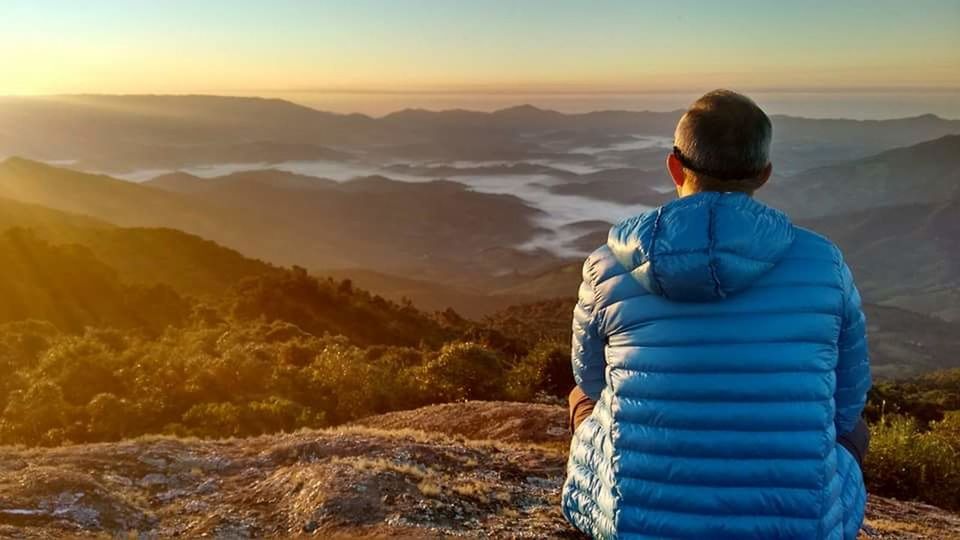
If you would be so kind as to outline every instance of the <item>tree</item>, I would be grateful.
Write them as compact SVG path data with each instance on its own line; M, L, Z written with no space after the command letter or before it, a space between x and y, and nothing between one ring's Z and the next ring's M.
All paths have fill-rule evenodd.
M111 393L102 393L97 395L84 407L88 418L88 432L93 440L105 441L121 439L129 434L130 426L135 420L131 406L128 402Z
M456 401L475 399L495 399L502 396L504 363L498 354L478 344L470 342L455 342L443 346L441 350L426 361L420 370L418 378L421 384L421 390L435 402Z
M34 383L28 390L17 390L11 394L3 414L2 431L0 431L0 438L7 443L38 444L55 445L64 442L56 436L51 437L47 434L52 431L59 433L66 427L71 416L72 408L64 399L63 394L59 386L51 381L42 380Z
M569 346L553 342L541 342L507 374L507 391L511 398L520 401L527 401L533 399L537 394L542 393L553 396L562 397L568 394L575 384L572 373Z

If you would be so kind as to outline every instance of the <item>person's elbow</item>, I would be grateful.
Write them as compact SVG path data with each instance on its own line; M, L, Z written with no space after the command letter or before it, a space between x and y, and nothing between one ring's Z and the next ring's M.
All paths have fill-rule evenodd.
M593 401L598 401L605 385L605 381L602 372L599 377L595 376L590 376L579 373L574 376L578 387Z

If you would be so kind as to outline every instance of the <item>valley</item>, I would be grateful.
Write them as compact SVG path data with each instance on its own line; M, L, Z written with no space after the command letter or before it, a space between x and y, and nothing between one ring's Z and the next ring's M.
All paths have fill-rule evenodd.
M428 311L452 308L476 319L517 303L572 295L577 285L577 263L603 241L611 224L669 201L674 196L662 163L678 113L610 111L570 115L523 105L493 112L406 110L380 117L326 113L279 100L206 96L78 96L61 99L0 99L0 124L24 126L16 139L0 139L0 154L20 154L0 164L0 198L64 211L102 226L171 228L191 233L272 264L302 266L318 274L348 278L391 299L407 298ZM835 240L842 247L868 302L948 321L958 320L958 186L960 173L960 122L931 116L871 121L808 119L774 115L774 178L758 197L782 209L800 223ZM68 124L55 141L41 148L39 134ZM10 213L9 226L20 224Z

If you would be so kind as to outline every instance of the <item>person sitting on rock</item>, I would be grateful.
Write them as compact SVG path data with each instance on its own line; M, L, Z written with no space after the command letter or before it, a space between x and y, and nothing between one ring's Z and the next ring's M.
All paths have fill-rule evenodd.
M587 257L573 319L572 365L577 386L570 395L572 440L562 499L562 513L577 528L594 538L797 539L855 539L863 519L866 495L860 466L868 444L868 433L861 414L871 382L861 298L839 249L830 240L792 224L787 216L751 197L770 177L771 120L751 99L730 91L716 90L698 99L680 119L666 164L680 198L611 228L606 244Z

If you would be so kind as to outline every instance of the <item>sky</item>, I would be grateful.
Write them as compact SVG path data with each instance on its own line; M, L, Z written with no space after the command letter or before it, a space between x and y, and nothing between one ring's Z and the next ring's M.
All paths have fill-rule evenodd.
M782 96L852 95L897 96L875 106L884 109L906 96L924 96L939 107L950 106L960 93L960 0L791 1L499 0L229 0L0 0L0 95L86 93L192 93L281 96L328 105L333 109L455 104L468 99L493 103L515 101L523 96L568 103L569 107L622 100L655 103L659 96L694 95L718 86Z

